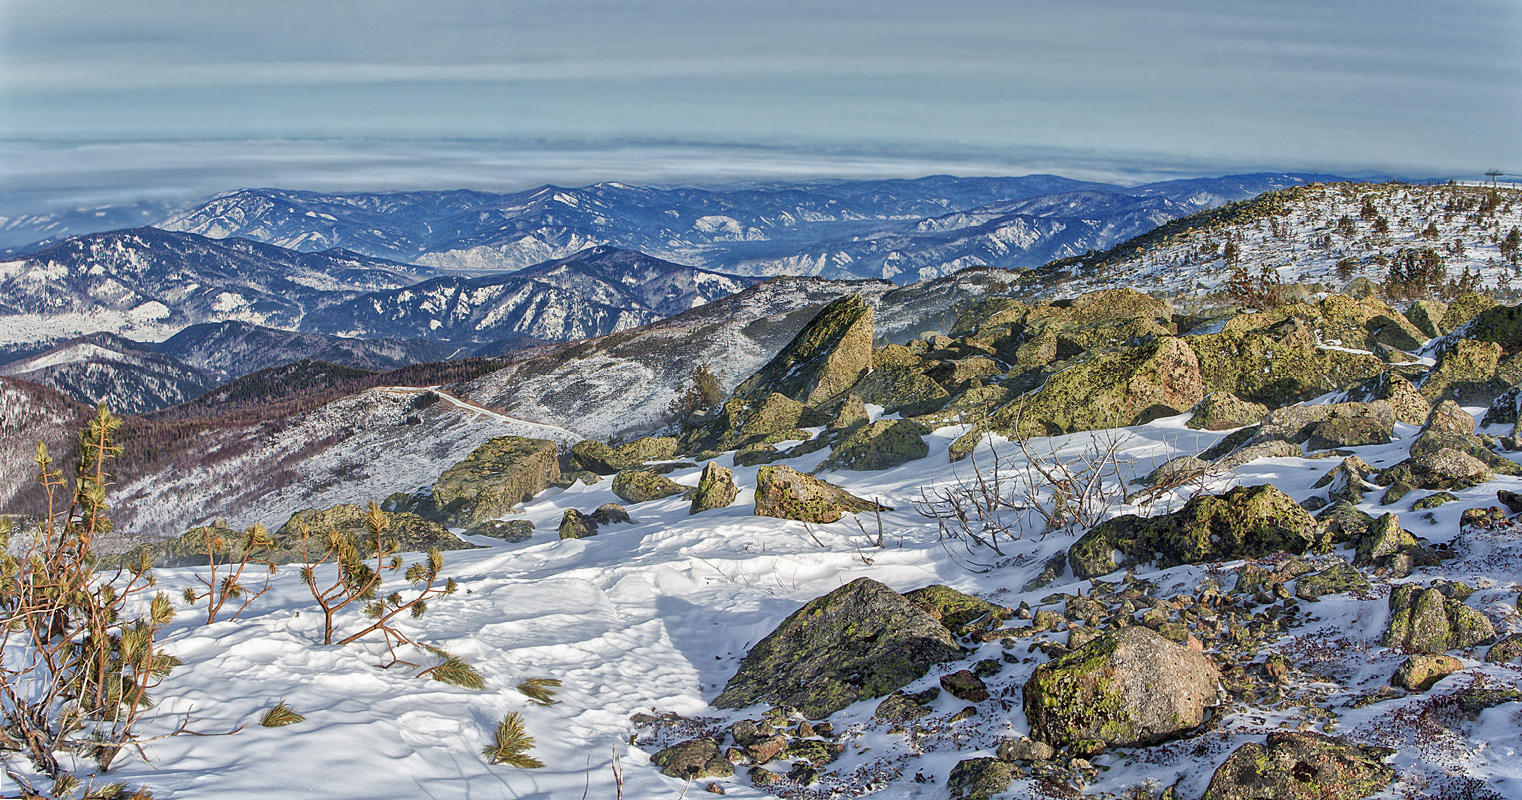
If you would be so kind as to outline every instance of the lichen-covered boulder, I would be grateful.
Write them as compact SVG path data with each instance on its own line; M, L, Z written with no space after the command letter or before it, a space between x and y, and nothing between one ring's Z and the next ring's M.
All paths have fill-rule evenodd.
M964 636L992 629L1013 616L1014 611L1007 607L994 604L943 585L935 584L910 591L904 596L939 620L955 635Z
M1112 572L1123 566L1151 562L1163 567L1240 558L1255 558L1277 552L1303 553L1317 541L1319 530L1316 520L1290 497L1271 485L1236 487L1220 495L1204 495L1193 498L1179 512L1151 518L1121 515L1094 527L1069 549L1069 562L1077 578L1092 578ZM1120 552L1123 561L1118 564L1113 554Z
M1228 392L1249 401L1276 408L1310 399L1388 371L1385 362L1375 356L1321 347L1310 329L1293 327L1278 338L1256 331L1229 330L1221 333L1186 337L1197 358L1205 392Z
M1468 339L1456 339L1440 353L1436 363L1420 386L1421 393L1432 402L1447 398L1471 403L1488 402L1507 387L1497 377L1502 348L1498 343L1476 341Z
M1391 679L1391 684L1413 691L1426 691L1439 681L1446 677L1463 669L1463 664L1457 659L1447 655L1418 653L1410 656L1398 667Z
M875 359L872 370L860 378L850 389L851 393L862 398L866 402L881 406L889 412L900 412L912 415L928 412L945 403L951 394L927 374L927 365L916 363L905 364L888 362L883 364L880 359Z
M1475 431L1475 421L1473 417L1456 403L1448 398L1436 403L1425 422L1423 430L1464 435L1472 435Z
M758 470L754 515L819 523L835 522L845 514L865 511L892 510L887 507L852 495L842 488L784 466L766 466Z
M1401 584L1392 591L1388 603L1390 615L1387 629L1381 641L1384 646L1410 653L1442 653L1451 649L1467 647L1482 643L1495 636L1494 627L1484 615L1459 600L1445 595L1440 586L1425 588L1412 584Z
M1456 449L1444 447L1415 455L1383 471L1379 481L1389 486L1381 501L1387 505L1394 503L1411 491L1419 489L1438 490L1457 490L1473 487L1491 480L1493 475L1486 463L1472 455Z
M530 520L489 520L478 524L464 531L469 535L480 536L497 539L511 543L518 543L530 539L534 530L534 525Z
M591 517L575 509L567 509L563 514L562 519L558 527L558 533L561 540L586 538L596 535L599 525Z
M683 494L689 491L689 488L659 474L643 470L627 470L616 475L612 483L612 492L627 503L636 504Z
M1499 640L1488 649L1484 660L1488 663L1510 663L1522 659L1522 633L1513 633Z
M981 757L962 760L953 767L947 782L949 795L952 800L989 800L1005 792L1016 778L1024 775L1015 765L996 758Z
M858 701L885 696L923 676L934 665L959 657L962 652L942 623L890 588L869 578L859 578L832 592L808 602L748 651L735 674L712 704L720 708L739 708L762 702L796 708L809 718L819 719Z
M1164 337L1146 344L1117 352L1103 354L1051 376L1035 394L1015 399L994 413L989 423L994 431L1007 434L1049 435L1137 424L1189 410L1203 398L1199 366L1193 350L1180 338Z
M1220 674L1210 659L1195 650L1173 643L1143 626L1129 626L1101 635L1086 645L1037 668L1024 687L1024 709L1034 737L1060 748L1093 741L1120 746L1147 745L1175 737L1203 724L1206 709L1217 703Z
M649 461L672 459L678 454L678 440L674 437L645 437L614 447L592 440L580 442L572 447L571 454L573 465L578 469L590 471L602 475L612 475L622 471L639 467Z
M1501 312L1496 319L1478 321L1476 326L1465 333L1487 341L1499 341L1512 326L1509 322L1515 319L1516 307L1504 307L1488 296L1472 292L1461 295L1448 304L1444 311L1441 321L1441 326L1445 332L1453 332L1488 312ZM1495 333L1490 333L1494 329L1500 329Z
M1308 443L1314 449L1380 444L1390 441L1396 419L1393 407L1385 400L1365 403L1354 402L1284 407L1270 412L1264 416L1255 436L1257 440L1280 440L1297 443Z
M1409 321L1429 339L1440 336L1448 332L1442 328L1442 320L1448 305L1440 301L1428 300L1418 300L1413 303L1405 315Z
M689 513L696 514L704 511L729 507L739 492L734 480L732 471L713 462L708 462L701 474L698 485L694 493Z
M1395 751L1355 744L1344 739L1311 732L1275 732L1269 734L1265 743L1246 743L1229 756L1213 775L1202 800L1361 800L1387 788L1395 777L1394 771L1382 762Z
M1344 561L1339 561L1317 572L1300 577L1296 583L1296 596L1304 600L1315 601L1326 595L1347 593L1369 589L1369 583L1355 567Z
M840 469L866 471L886 469L926 457L930 450L922 438L929 430L918 423L903 419L893 420L881 420L855 429L835 445L829 458L821 465L821 469Z
M1244 400L1228 392L1213 392L1194 407L1192 416L1186 424L1189 428L1214 431L1234 429L1253 424L1261 420L1268 411L1265 405Z
M631 522L631 518L626 509L617 503L603 503L590 515L590 519L599 526L611 524L626 524Z
M785 437L798 428L805 409L803 404L783 394L773 392L762 395L758 400L747 402L735 397L726 402L724 412L720 415L719 423L724 429L717 446L721 449L728 449L747 443L754 443L769 440L778 441L777 436Z
M1388 567L1400 561L1401 567L1395 571L1402 575L1409 574L1412 560L1424 558L1421 546L1414 535L1403 529L1395 515L1387 513L1374 521L1356 541L1355 564L1359 566L1375 566Z
M850 388L872 365L873 311L857 294L835 300L826 306L769 362L735 389L734 397L750 400L771 392L780 393L805 405L814 405L829 399Z
M1374 468L1358 456L1348 456L1336 467L1324 475L1314 484L1313 488L1326 488L1329 503L1345 502L1354 505L1363 502L1365 494L1373 488L1372 479L1376 472Z
M846 397L827 426L830 431L845 431L865 424L869 421L864 401L859 395L851 394Z
M341 504L325 509L307 509L295 512L274 534L275 547L262 557L275 563L292 563L301 560L301 530L304 526L315 538L313 542L321 542L328 530L337 530L350 536L363 554L372 552L372 538L366 524L368 509L356 504ZM382 512L388 524L381 537L402 552L426 552L431 549L445 551L476 548L476 546L458 538L440 524L409 512ZM309 554L314 557L321 554L321 549Z
M524 502L555 483L561 476L555 442L544 440L510 436L493 438L475 449L467 458L445 470L434 484L431 497L431 515L450 526L468 526L509 513L518 504Z
M1390 403L1397 421L1415 425L1423 424L1430 413L1430 403L1406 377L1394 372L1385 372L1360 382L1346 392L1346 400L1354 402L1369 402L1380 400Z
M663 774L673 778L690 780L729 777L733 775L733 766L721 753L718 742L710 737L701 737L673 745L654 754L650 760Z

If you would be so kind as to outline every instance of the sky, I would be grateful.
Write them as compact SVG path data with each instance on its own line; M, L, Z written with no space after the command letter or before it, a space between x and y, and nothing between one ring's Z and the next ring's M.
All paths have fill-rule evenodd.
M0 190L39 201L68 191L126 197L276 184L301 188L519 188L536 183L602 180L712 182L744 178L1049 172L1120 180L1265 169L1313 169L1351 175L1472 176L1491 168L1522 173L1522 4L1515 0L1254 2L986 0L977 2L632 0L226 1L218 0L0 0Z

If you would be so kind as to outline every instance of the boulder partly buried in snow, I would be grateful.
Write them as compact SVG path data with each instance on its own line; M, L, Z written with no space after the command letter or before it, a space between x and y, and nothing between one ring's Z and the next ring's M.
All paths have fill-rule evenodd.
M612 492L626 502L633 504L641 503L683 494L689 491L689 487L681 485L662 475L647 470L626 470L617 474L612 483Z
M1382 762L1393 751L1354 744L1344 739L1310 732L1276 732L1268 735L1266 743L1248 743L1238 749L1215 771L1203 800L1358 800L1379 793L1394 780L1394 772Z
M719 465L715 462L709 462L704 468L695 491L689 513L696 514L704 511L728 507L734 500L738 493L738 489L734 481L732 471Z
M555 483L561 476L556 445L553 441L509 436L494 438L479 446L464 460L450 467L435 482L431 497L433 516L449 526L468 526L501 516Z
M891 509L873 502L857 497L834 485L784 466L767 466L758 470L755 494L755 515L817 523L830 523L838 520L846 513Z
M1035 737L1056 746L1103 744L1126 746L1151 744L1180 735L1203 724L1206 709L1216 704L1220 674L1212 662L1200 652L1174 643L1145 627L1131 626L1101 635L1082 647L1037 668L1024 687L1024 707Z
M923 676L932 666L962 656L946 627L925 611L885 585L867 578L860 578L828 594L810 601L754 646L713 704L721 708L738 708L761 702L796 708L811 718L820 718L861 700L883 697Z
M908 420L882 420L857 428L836 444L829 459L821 466L825 469L841 469L866 471L886 469L926 457L930 451L922 437L930 431L924 426Z
M287 563L301 560L301 531L304 526L314 539L313 557L320 555L323 548L319 544L329 530L336 530L352 537L362 553L372 552L371 535L366 524L367 508L356 504L341 504L325 509L308 509L296 512L274 535L275 549L264 557L276 563ZM394 545L396 550L406 552L425 552L431 549L443 551L467 549L476 547L460 539L438 523L409 512L382 512L387 524L381 539Z

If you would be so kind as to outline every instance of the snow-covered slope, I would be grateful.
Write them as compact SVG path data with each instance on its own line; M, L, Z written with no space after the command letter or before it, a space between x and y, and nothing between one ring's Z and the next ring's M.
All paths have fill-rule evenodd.
M0 513L37 509L40 492L37 483L37 468L34 459L38 442L45 442L54 458L61 460L72 456L78 430L88 411L85 407L55 390L34 383L0 375Z
M640 253L597 246L571 256L507 275L482 278L443 277L392 291L370 293L324 309L305 318L302 327L352 337L397 336L463 343L513 340L572 341L644 325L739 291L750 281L667 262Z
M188 325L208 321L237 320L273 327L295 327L312 309L366 292L406 287L431 274L428 270L341 251L302 253L244 240L215 240L189 234L142 228L74 238L0 263L0 347L21 343L55 341L84 333L109 332L151 341L161 339Z
M104 403L119 414L139 414L179 403L203 393L215 381L209 374L163 353L153 347L111 334L97 333L70 340L31 357L0 365L0 373L48 386L88 405Z
M1227 258L1228 245L1235 250L1235 259L1253 275L1267 267L1286 283L1318 283L1337 289L1359 276L1383 282L1391 259L1404 248L1430 248L1444 259L1449 275L1458 277L1467 270L1478 275L1482 286L1503 292L1522 285L1517 266L1502 255L1499 243L1513 230L1522 227L1522 191L1471 186L1331 183L1278 191L1220 209L1173 221L1107 252L1054 265L1048 279L1062 295L1074 295L1097 288L1126 287L1178 295L1203 293L1221 288L1234 268Z
M355 339L323 334L285 331L238 321L224 321L190 326L154 346L158 351L211 374L221 380L231 379L273 366L309 359L363 369L384 370L422 362L444 360L457 354L458 348L427 341L395 338Z

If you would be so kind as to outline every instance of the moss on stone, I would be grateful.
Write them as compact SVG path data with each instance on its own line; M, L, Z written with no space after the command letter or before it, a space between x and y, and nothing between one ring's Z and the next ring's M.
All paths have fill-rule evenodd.
M449 525L467 526L508 513L518 504L531 498L560 479L557 445L552 441L511 436L493 438L476 448L467 458L444 471L432 488L430 515Z
M907 420L882 420L858 428L848 434L834 446L831 456L821 465L821 470L840 469L866 471L886 469L926 457L930 451L922 437L929 432L923 425Z
M612 484L612 492L627 503L641 503L687 493L691 489L656 473L642 470L625 470L615 477Z

